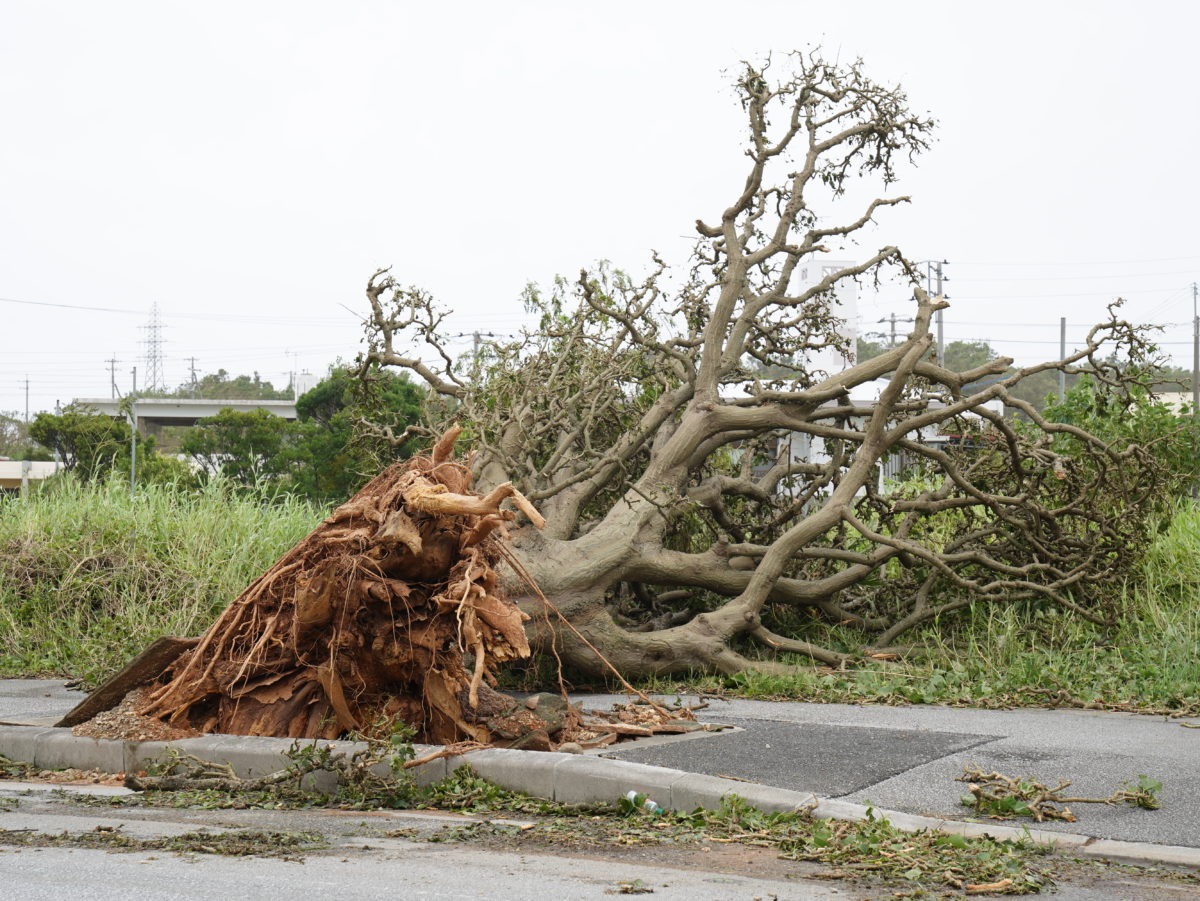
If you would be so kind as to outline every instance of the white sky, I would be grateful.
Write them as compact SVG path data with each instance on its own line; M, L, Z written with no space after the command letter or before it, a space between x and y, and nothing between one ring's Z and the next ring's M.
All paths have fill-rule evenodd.
M911 257L948 259L947 339L985 338L1024 362L1057 353L1058 316L1067 316L1075 339L1117 293L1130 298L1130 318L1171 324L1162 339L1180 362L1191 365L1192 282L1200 276L1196 33L1200 8L1191 2L832 2L475 2L452 4L394 2L60 2L0 0L0 299L0 410L24 411L26 377L32 413L77 396L109 395L108 358L116 354L119 386L127 390L133 364L145 375L141 330L153 302L163 311L167 383L184 382L192 355L199 371L258 372L281 386L293 366L318 371L357 352L361 330L344 305L362 310L362 286L375 267L392 265L399 279L426 287L456 312L455 331L513 331L521 321L520 289L603 258L637 273L653 248L682 264L695 218L715 218L743 184L739 115L724 71L741 59L820 43L829 56L863 57L874 78L904 86L914 107L939 119L938 143L892 191L913 195L913 205L884 212L862 247L896 243ZM862 330L909 306L895 294L861 299ZM113 308L115 313L33 305L27 302Z

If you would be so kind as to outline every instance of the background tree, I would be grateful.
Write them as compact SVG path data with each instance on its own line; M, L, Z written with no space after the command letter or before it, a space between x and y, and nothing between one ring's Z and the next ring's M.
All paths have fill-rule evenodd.
M185 383L172 392L165 392L164 396L224 399L290 400L293 396L292 388L275 389L271 382L263 380L257 371L248 376L243 374L231 377L225 369L221 368L214 373L205 374L194 383L190 382Z
M404 377L388 372L377 373L366 383L352 377L345 368L338 368L296 401L298 421L290 422L265 411L236 411L228 408L183 433L180 443L181 452L189 454L207 476L220 474L245 487L252 487L272 494L285 491L324 503L344 502L386 464L411 456L417 441L388 441L361 434L358 426L365 397L380 421L386 420L392 430L402 432L420 418L425 392Z
M44 447L57 450L66 470L88 482L113 475L128 479L131 457L131 430L129 422L69 405L61 414L39 413L29 427L30 436ZM191 476L187 466L174 458L157 453L154 437L139 435L137 440L138 476L139 481L172 482L186 481Z
M29 434L29 427L16 412L0 414L0 457L22 460L51 460L51 453L47 448L38 444Z
M946 303L920 290L918 273L895 246L886 246L812 284L798 283L797 267L828 250L841 250L875 217L909 198L883 195L854 205L866 182L891 185L899 163L925 150L933 122L911 110L903 93L868 79L860 63L840 67L812 54L793 54L789 71L776 80L768 66L747 65L735 84L746 122L746 180L715 219L696 221L698 240L687 268L673 272L659 257L640 280L603 266L525 298L540 327L514 342L492 342L458 368L439 337L443 314L428 294L379 271L368 282L370 317L362 370L388 365L416 373L449 402L473 441L481 487L512 480L547 517L545 532L524 528L515 535L524 566L568 619L626 674L771 666L740 653L746 641L839 664L849 655L768 629L767 606L795 611L795 619L850 624L878 651L917 625L972 603L1033 601L1061 605L1092 621L1106 622L1145 543L1151 502L1170 487L1143 444L1108 443L1071 424L1051 422L1015 393L1022 383L1047 371L1090 372L1102 392L1127 398L1134 367L1112 365L1107 354L1141 364L1150 351L1137 330L1113 314L1066 360L1013 369L1009 358L990 359L959 373L930 359L930 319ZM840 373L824 374L807 363L815 352L846 348L835 303L840 281L897 278L914 292L912 331L902 342ZM601 672L595 654L571 634L559 633L557 650L583 671ZM898 486L881 480L881 462L900 452L912 459L919 478ZM983 433L975 449L939 446L924 439L940 430ZM1019 427L984 405L996 399L1022 412L1030 425ZM542 613L536 597L514 577L530 613ZM1074 439L1070 455L1060 447L1063 434ZM787 377L763 378L783 366Z
M219 474L242 486L266 486L283 476L284 459L282 452L287 444L296 440L295 431L289 421L264 410L242 410L224 409L214 416L200 419L196 426L186 432L180 443L181 452L190 456L205 474L211 477Z
M344 368L336 368L329 376L297 400L297 439L285 447L284 454L290 458L283 466L289 474L287 484L289 490L315 500L339 503L351 496L376 472L392 462L409 457L416 448L416 440L395 443L377 440L359 433L358 423L362 415L363 385ZM378 374L369 385L370 404L377 417L389 417L391 427L402 432L411 424L419 423L425 392L404 377L386 371Z
M126 422L68 405L61 414L38 413L29 428L31 437L44 446L58 452L66 470L75 472L83 479L89 481L109 474L115 468L122 465L128 473L130 454L130 427Z

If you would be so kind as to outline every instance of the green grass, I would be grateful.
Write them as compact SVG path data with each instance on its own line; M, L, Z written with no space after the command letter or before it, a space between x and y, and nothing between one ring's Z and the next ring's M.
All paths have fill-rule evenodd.
M27 498L0 498L0 676L51 675L82 679L93 686L107 678L159 635L199 635L220 611L279 556L315 526L325 511L307 503L284 497L269 504L214 484L198 492L164 485L141 486L132 500L125 482L90 485L62 477Z
M785 675L748 672L727 676L699 676L685 681L656 679L642 686L657 691L706 691L752 697L847 703L931 703L990 707L1053 706L1135 710L1140 712L1200 715L1200 535L1200 510L1185 502L1150 549L1141 578L1127 588L1118 625L1108 630L1052 608L982 605L902 639L911 641L917 650L904 661L887 663L865 660L841 671L813 667L807 658L780 655L777 659L797 664L797 672ZM797 637L845 650L861 647L868 637L827 629Z

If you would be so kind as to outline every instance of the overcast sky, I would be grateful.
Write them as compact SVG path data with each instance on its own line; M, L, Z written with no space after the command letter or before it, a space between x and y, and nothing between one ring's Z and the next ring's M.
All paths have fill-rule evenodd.
M108 396L111 356L123 391L135 364L144 375L144 326L153 303L162 311L166 381L181 384L193 356L198 371L258 372L280 386L293 368L318 371L358 350L363 285L375 268L391 265L399 279L425 287L457 312L454 330L513 331L521 321L520 289L603 258L640 272L652 247L683 263L695 218L716 218L743 184L739 117L726 72L740 59L815 45L845 61L861 55L876 80L904 85L913 106L939 119L936 144L892 191L913 195L912 205L885 211L863 241L863 255L897 243L910 257L948 259L947 338L988 338L1003 352L1028 362L1057 352L1059 316L1067 316L1076 339L1115 294L1129 297L1131 318L1170 324L1162 338L1181 363L1191 364L1192 282L1200 277L1196 34L1200 13L1191 2L807 2L410 3L406 2L61 2L0 0L0 410L24 411L27 377L31 412L80 396ZM910 306L896 293L861 299L860 329Z

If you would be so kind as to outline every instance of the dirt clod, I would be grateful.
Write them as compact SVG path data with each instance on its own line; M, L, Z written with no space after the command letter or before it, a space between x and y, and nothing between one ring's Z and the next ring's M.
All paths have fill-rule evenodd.
M199 732L190 728L172 726L160 720L137 712L143 693L143 689L135 689L127 694L120 704L110 710L102 712L91 719L72 728L73 735L102 739L114 739L156 741L167 741L199 736Z

